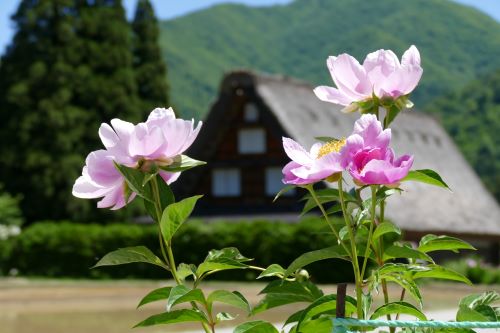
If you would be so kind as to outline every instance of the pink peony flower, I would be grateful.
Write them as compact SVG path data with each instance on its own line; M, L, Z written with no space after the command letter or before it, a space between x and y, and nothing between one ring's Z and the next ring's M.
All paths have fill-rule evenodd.
M395 160L394 156L394 152L389 146L391 138L391 130L387 129L383 130L381 124L373 114L365 114L355 122L353 134L348 137L344 148L341 153L341 165L346 168L357 183L361 185L373 185L377 184L381 185L392 186L397 185L408 173L413 163L413 157L409 155L405 155Z
M133 168L139 168L146 171L154 164L158 166L168 166L193 143L201 128L201 121L194 129L194 122L176 118L173 109L158 108L152 111L145 123L134 124L117 119L111 120L111 126L107 124L102 124L99 130L99 135L106 149L93 152L87 157L86 165L83 169L82 176L77 179L73 188L73 195L82 198L97 198L104 197L98 204L98 208L106 208L119 209L125 205L125 180L115 167L113 162ZM180 172L172 173L160 170L159 175L169 184L175 181L179 176ZM134 198L135 194L130 197L129 202Z
M341 172L342 170L339 151L344 142L342 141L334 141L326 144L318 143L314 144L308 152L294 140L283 137L283 146L287 155L292 161L287 164L283 169L283 183L287 184L304 185L314 183L325 179Z
M105 150L99 150L90 153L86 159L86 164L83 168L82 175L76 181L73 187L72 193L75 197L87 199L104 198L97 203L97 208L110 208L114 210L121 208L134 199L135 193L130 196L128 202L125 202L125 179L116 168L113 162L115 158L111 153Z
M362 65L353 57L347 54L342 54L337 57L331 56L327 59L327 65L334 82L337 88L325 86L320 86L314 89L315 94L320 100L342 105L347 106L354 102L366 101L375 96L380 99L388 98L393 99L409 94L415 89L421 77L423 70L420 64L420 54L416 47L412 45L403 55L401 63L395 54L390 50L384 50L382 49L367 55ZM343 110L347 112L357 109L350 107Z

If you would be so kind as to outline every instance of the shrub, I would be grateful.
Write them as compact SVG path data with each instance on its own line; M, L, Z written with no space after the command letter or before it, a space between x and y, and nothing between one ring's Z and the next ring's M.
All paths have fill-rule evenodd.
M153 225L114 224L110 225L86 224L76 224L69 222L38 222L24 230L21 235L8 241L12 248L8 257L2 261L2 270L4 274L15 267L21 275L30 276L88 278L165 278L165 273L160 269L149 266L137 264L119 266L109 269L105 268L89 269L106 253L123 247L144 245L159 255L157 227ZM319 219L310 218L296 224L261 220L257 221L235 222L220 221L206 224L195 220L188 222L174 240L175 245L174 250L178 263L201 263L209 250L237 245L243 255L255 255L254 264L265 268L272 263L278 263L285 267L301 254L313 250L331 246L332 238ZM320 282L351 281L352 277L350 262L338 261L336 265L325 266L323 261L307 267L313 280ZM229 271L214 276L219 279L253 280L259 272L237 271ZM324 267L337 267L333 270L325 270Z
M470 279L474 284L500 284L500 267L495 267L485 263L481 261L479 257L472 256L472 257L456 260L450 261L444 264L445 266L458 272Z

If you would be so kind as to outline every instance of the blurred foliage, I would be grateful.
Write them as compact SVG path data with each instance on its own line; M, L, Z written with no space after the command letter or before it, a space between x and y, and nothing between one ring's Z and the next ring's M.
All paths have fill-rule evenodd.
M450 1L434 0L415 0L411 1L389 0L372 1L358 0L296 0L290 4L267 7L250 7L232 4L220 5L172 20L162 22L160 43L169 66L173 100L183 116L202 116L208 111L224 72L236 68L250 68L266 72L290 75L317 84L333 85L326 66L326 57L346 53L351 54L362 62L366 54L381 48L394 50L399 57L411 44L415 44L421 52L424 71L423 79L411 98L419 109L435 97L462 87L480 74L485 74L500 67L500 26L498 22L477 10Z
M43 222L38 222L27 228L18 236L0 244L10 255L0 263L2 272L6 274L15 267L22 276L106 278L112 277L157 278L165 278L169 275L160 269L156 269L150 265L133 264L108 268L88 269L107 253L123 247L144 245L159 255L158 238L158 230L156 225L140 225L120 224L108 225ZM177 263L201 264L209 250L237 246L243 255L252 255L256 258L253 264L265 267L273 263L277 263L285 267L304 252L324 248L331 245L333 239L325 227L325 223L318 218L308 218L297 224L292 224L266 220L239 222L215 222L206 224L193 220L185 224L173 240L173 247ZM349 262L336 260L319 262L306 267L315 282L328 282L352 281L352 269ZM217 279L253 280L260 272L235 270L217 274Z
M500 284L500 267L495 267L491 265L484 263L479 257L474 256L452 261L445 262L444 266L453 270L465 276L472 282L475 284Z
M6 192L2 191L2 186L0 186L0 225L13 226L21 226L24 221L21 211L19 207L20 198L19 196L15 197Z
M438 99L428 106L426 111L439 116L443 124L460 148L469 162L480 176L487 188L495 195L496 199L500 202L500 137L498 133L500 129L500 70L499 70L472 82L461 90Z
M166 80L167 69L162 57L161 51L158 43L159 33L158 22L156 18L151 4L149 0L138 0L134 18L132 23L133 35L133 61L138 93L141 103L140 110L152 110L157 107L168 107L168 86Z
M120 0L58 0L36 1L23 0L12 18L16 32L13 40L1 60L0 75L0 137L1 143L0 178L8 192L22 194L21 208L27 220L71 218L80 219L91 216L95 219L109 220L121 214L112 214L95 209L95 202L73 198L71 194L72 185L81 172L85 156L91 151L101 146L97 132L100 124L116 117L135 122L143 120L149 111L141 107L133 64L132 32Z

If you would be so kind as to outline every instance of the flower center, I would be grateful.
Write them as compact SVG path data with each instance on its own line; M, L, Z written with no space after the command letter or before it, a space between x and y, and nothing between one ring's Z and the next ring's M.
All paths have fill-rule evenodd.
M333 140L325 144L319 149L317 158L319 159L320 158L324 156L333 152L340 152L341 148L345 145L347 139L343 138L339 140Z

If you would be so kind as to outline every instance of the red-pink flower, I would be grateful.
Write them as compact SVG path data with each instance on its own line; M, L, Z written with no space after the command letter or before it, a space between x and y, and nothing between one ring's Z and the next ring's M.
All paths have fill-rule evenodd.
M118 209L126 205L126 191L125 180L115 167L114 162L133 168L140 168L146 171L154 164L158 166L166 166L172 164L175 158L182 154L194 141L201 128L201 121L194 129L194 120L188 121L181 119L176 119L174 112L171 108L167 109L158 108L152 111L145 123L134 124L117 119L111 120L111 125L102 124L99 130L99 135L106 149L93 152L88 155L82 174L76 181L73 188L73 195L80 198L104 198L98 202L98 208L107 208ZM175 181L179 176L180 172L172 173L160 170L159 175L169 184ZM135 197L135 193L129 197L128 203Z
M300 145L292 139L283 137L283 146L286 153L291 160L283 169L283 181L285 184L304 185L321 181L335 174L340 173L343 169L340 162L340 155L339 151L343 143L342 141L337 141L325 144L319 143L314 144L308 152Z
M337 87L320 86L314 89L316 96L320 99L324 101L347 106L354 102L366 101L372 99L374 94L379 99L389 98L396 99L410 93L415 89L421 77L423 70L420 64L420 54L416 47L412 45L403 55L401 63L393 51L381 49L367 55L362 65L353 57L347 54L342 54L337 57L331 56L327 59L327 65L333 80ZM344 111L348 112L356 109L348 106Z
M397 185L408 173L413 163L413 157L409 155L404 155L399 158L395 159L394 152L389 146L391 138L391 130L387 129L383 130L381 123L377 120L376 116L371 114L365 114L355 122L353 134L348 137L344 148L341 152L342 166L346 168L354 179L357 184L362 185L373 185L377 184L390 186Z

